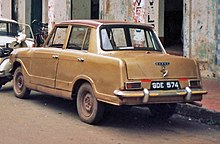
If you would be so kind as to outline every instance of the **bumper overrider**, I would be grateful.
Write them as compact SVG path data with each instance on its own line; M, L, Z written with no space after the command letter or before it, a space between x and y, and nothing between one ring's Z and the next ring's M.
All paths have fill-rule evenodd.
M149 90L145 88L145 89L137 91L126 91L116 90L114 91L114 95L118 96L125 104L129 104L129 102L134 103L134 99L136 99L136 102L140 104L154 103L177 102L186 102L201 101L202 97L203 94L207 94L207 91L204 90L200 88L194 88L186 87L185 89L171 90ZM133 101L129 101L129 99L133 99Z

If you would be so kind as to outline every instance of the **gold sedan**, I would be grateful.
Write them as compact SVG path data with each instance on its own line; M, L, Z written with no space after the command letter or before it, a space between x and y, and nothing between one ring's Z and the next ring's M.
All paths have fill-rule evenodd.
M202 89L200 74L197 61L183 57L174 56L167 54L154 31L152 26L148 25L123 22L86 20L72 20L56 24L46 41L44 47L36 48L22 48L14 50L10 56L10 60L13 65L14 80L13 85L15 96L19 98L25 98L29 96L31 90L47 93L52 95L69 99L76 99L78 113L81 120L87 123L92 124L99 122L103 115L106 103L118 106L127 105L133 106L136 105L143 105L148 106L155 117L164 119L168 118L174 113L177 103L184 103L202 100L202 95L208 93Z

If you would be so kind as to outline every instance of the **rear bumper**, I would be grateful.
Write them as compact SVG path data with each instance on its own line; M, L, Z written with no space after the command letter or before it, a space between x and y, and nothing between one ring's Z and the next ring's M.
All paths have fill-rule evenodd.
M186 89L174 90L151 90L145 89L141 91L124 91L116 90L114 91L114 95L118 96L121 100L126 100L125 104L129 104L128 98L129 99L137 99L137 103L140 104L155 103L180 102L190 102L194 101L201 100L203 94L207 94L207 91L206 91L202 89L192 89L188 87L184 88ZM132 104L134 102L133 100Z

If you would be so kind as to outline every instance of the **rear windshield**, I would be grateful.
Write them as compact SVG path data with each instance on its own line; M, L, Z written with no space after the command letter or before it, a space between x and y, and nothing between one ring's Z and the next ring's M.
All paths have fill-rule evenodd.
M103 50L107 51L111 51L130 50L136 50L155 51L162 51L162 50L158 42L158 39L156 35L153 30L149 28L144 26L132 25L111 25L107 26L105 25L100 28L101 46Z

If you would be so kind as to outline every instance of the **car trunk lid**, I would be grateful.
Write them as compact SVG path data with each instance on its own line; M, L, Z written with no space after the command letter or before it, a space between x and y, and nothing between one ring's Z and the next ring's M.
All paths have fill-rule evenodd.
M138 55L140 56L121 58L125 61L127 69L128 79L159 79L164 78L168 79L185 78L197 78L198 76L198 70L197 70L195 61L193 60L182 57L174 56L166 54L150 54L146 55Z

